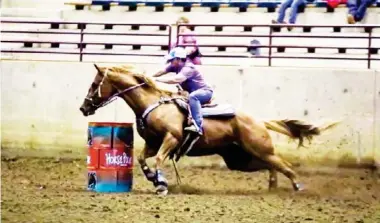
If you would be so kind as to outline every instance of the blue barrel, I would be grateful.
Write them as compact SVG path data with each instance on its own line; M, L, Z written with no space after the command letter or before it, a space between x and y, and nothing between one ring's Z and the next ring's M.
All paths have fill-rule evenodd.
M122 123L100 122L90 122L88 126L88 139L87 143L88 147L87 163L88 175L88 183L87 188L92 191L99 192L129 192L132 190L133 180L133 169L134 165L133 152L133 123Z

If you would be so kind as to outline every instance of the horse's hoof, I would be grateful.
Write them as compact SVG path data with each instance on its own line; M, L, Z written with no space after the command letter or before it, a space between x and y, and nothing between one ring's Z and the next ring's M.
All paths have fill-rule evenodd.
M277 181L270 181L269 184L269 190L274 190L278 188L278 184Z
M270 191L274 191L279 188L276 186L269 186L268 189Z
M156 188L156 194L158 195L162 195L164 196L168 194L168 188L166 186L162 185L158 185Z
M301 191L305 190L305 189L304 185L300 183L297 183L293 185L295 191Z

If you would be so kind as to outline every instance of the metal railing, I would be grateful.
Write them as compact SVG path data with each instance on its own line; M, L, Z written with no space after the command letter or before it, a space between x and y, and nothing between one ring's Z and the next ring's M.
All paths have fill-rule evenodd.
M270 24L266 25L244 24L185 24L190 27L214 27L220 31L222 27L241 27L247 33L243 34L227 34L222 32L204 33L195 32L190 35L200 39L206 37L222 38L231 40L231 44L220 44L216 41L212 44L198 44L203 57L226 58L247 58L254 57L267 59L268 66L272 66L273 59L301 59L324 60L347 60L366 61L368 70L371 68L371 62L376 61L380 61L380 57L372 56L379 53L380 44L373 46L373 40L380 40L380 36L373 33L373 29L379 29L380 25L292 25L293 28L300 28L304 29L305 33L282 33L278 31L288 27L288 25ZM75 22L53 21L28 21L2 20L3 24L9 23L30 24L46 24L50 25L50 29L46 30L1 30L2 33L25 34L54 34L58 37L53 40L44 40L34 39L30 40L26 38L16 39L8 39L3 37L1 43L22 43L26 47L30 47L34 44L51 44L51 48L60 48L60 44L74 44L79 47L70 51L64 51L57 49L52 51L45 48L38 48L31 51L26 50L22 47L9 49L5 48L0 51L3 53L24 53L65 54L78 55L82 63L84 55L121 56L162 56L170 49L171 43L172 27L167 24L110 23L96 22ZM105 49L112 49L114 45L121 46L131 46L137 50L144 46L156 46L161 48L162 55L152 52L143 53L139 51L136 53L129 53L124 51L112 52L106 50L98 51L85 51L87 45L104 45ZM110 30L115 26L131 26L133 31L137 29L132 27L144 26L157 27L163 32L131 32L127 31L123 32L113 32L102 30L96 31L86 31L87 25L98 25ZM138 40L133 43L125 41L118 42L104 41L84 41L85 35L132 36ZM357 45L351 44L343 46L331 45L315 44L319 39L362 39L366 42ZM279 40L289 39L289 38L308 39L307 45L283 44L274 43ZM151 43L142 43L137 39L141 36L162 37L166 39L161 43L154 41ZM268 44L252 45L248 42L236 41L240 38L262 38ZM333 52L326 55L318 55L315 51L319 49L336 49L340 55L344 54L346 56L337 56ZM247 52L242 53L238 54L226 53L218 53L218 51L224 51L228 48L245 48ZM341 28L360 29L364 29L366 33L355 33L351 35L339 32ZM328 34L314 34L311 29L329 28L335 31ZM257 49L266 49L268 53L263 53L257 56L252 56L248 51L254 47ZM286 53L286 49L303 49L307 49L307 53L299 53L296 55L290 55ZM75 35L79 37L79 41L65 41L62 35ZM60 25L77 25L77 30L70 29L65 31L59 29ZM346 54L346 50L352 50L363 51L364 53L358 55ZM203 49L212 47L219 49L214 53L204 53ZM178 45L178 38L189 34L180 34L179 29L183 25L179 25L175 36ZM257 28L267 28L268 31L257 33L251 31ZM191 46L188 44L183 44L179 46ZM277 48L277 53L273 51Z
M69 52L65 51L47 51L42 49L30 51L19 49L2 49L1 52L6 53L36 53L59 54L68 54L79 55L79 61L82 62L84 55L97 55L140 56L158 56L148 53L136 53L130 54L122 52L118 53L100 51L102 52L85 52L84 50L87 45L104 45L106 49L112 49L113 45L126 46L132 46L137 49L141 48L141 46L157 46L164 50L168 51L171 44L171 37L172 29L170 25L166 24L142 24L120 23L81 22L48 21L28 21L6 20L1 20L3 24L11 23L12 24L46 24L50 25L50 31L42 30L6 30L2 29L0 33L29 34L49 34L58 35L58 40L41 41L36 39L32 40L26 39L1 39L1 43L23 43L25 47L30 47L34 44L51 44L51 48L59 48L59 44L69 44L78 46L77 51L73 51ZM155 37L162 36L167 38L166 43L158 44L160 43L146 43L136 42L132 43L124 42L117 42L85 41L84 39L85 35L97 35L120 36L132 36L136 37L145 36L150 36ZM150 32L151 33L134 32L130 33L126 32L108 32L102 31L96 32L86 31L87 25L100 25L105 27L105 29L111 29L115 26L129 26L134 27L138 26L145 27L155 27L168 32L164 33ZM59 31L59 25L77 25L79 32L76 32L72 30L68 31ZM75 35L79 36L79 41L63 41L62 35Z
M236 39L244 37L255 38L266 38L268 43L268 44L251 45L250 43L242 44L221 45L215 44L196 44L200 49L208 47L222 48L224 51L226 47L237 48L246 48L248 52L252 48L268 48L268 54L255 56L257 58L264 58L268 59L268 66L272 66L272 59L309 59L332 60L350 60L367 61L367 68L371 69L371 61L380 61L380 58L373 58L372 54L378 54L380 50L380 44L377 46L373 46L372 43L374 39L380 39L380 35L376 36L373 35L373 29L380 29L380 25L293 25L292 23L291 28L301 28L308 31L306 32L310 34L290 33L284 34L280 33L280 29L286 28L291 26L285 24L256 25L246 24L221 24L217 25L213 24L188 24L184 25L179 25L177 31L176 45L185 47L194 45L190 44L178 44L180 36L192 36L197 37L197 39L204 37L234 38L233 42L240 42ZM268 28L268 34L257 34L253 33L249 34L200 34L196 32L189 34L181 34L179 30L183 26L189 27L193 30L197 27L218 27L220 32L222 27L241 27L250 30L256 28ZM367 43L365 46L361 45L331 46L316 44L312 44L318 41L318 39L364 39ZM316 49L337 49L338 53L342 54L349 50L362 50L367 52L358 56L349 55L344 57L330 56L319 56L315 54ZM308 54L312 54L317 56L291 56L285 55L283 56L273 55L273 48L277 48L278 51L283 51L284 55L286 48L296 49L299 48L304 48L308 50ZM274 40L283 39L285 38L303 38L310 39L311 45L297 45L273 44ZM311 29L317 29L319 28L331 28L335 33L339 33L342 35L336 35L332 34L328 35L319 35L311 33ZM215 55L202 53L202 57L236 57L241 58L252 57L252 55L246 54L234 55ZM356 33L353 35L344 34L339 31L343 28L357 29L359 28L364 29L365 34Z

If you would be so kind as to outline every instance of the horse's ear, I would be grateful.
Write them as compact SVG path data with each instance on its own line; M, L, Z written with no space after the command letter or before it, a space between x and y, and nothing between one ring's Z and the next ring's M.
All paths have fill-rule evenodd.
M99 67L95 64L94 65L95 67L100 74L102 73Z

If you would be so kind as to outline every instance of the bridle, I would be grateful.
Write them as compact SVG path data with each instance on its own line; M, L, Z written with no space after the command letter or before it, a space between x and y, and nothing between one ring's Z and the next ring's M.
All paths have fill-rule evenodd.
M102 80L95 91L94 92L91 96L91 97L86 96L85 100L90 101L88 102L92 105L91 106L97 109L105 106L117 99L117 97L121 95L137 88L147 83L144 82L130 87L119 92L114 94L106 100L102 102L99 104L94 104L92 97L93 97L97 92L100 99L101 97L101 88L106 77L107 77L108 71L108 67L105 72Z

